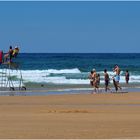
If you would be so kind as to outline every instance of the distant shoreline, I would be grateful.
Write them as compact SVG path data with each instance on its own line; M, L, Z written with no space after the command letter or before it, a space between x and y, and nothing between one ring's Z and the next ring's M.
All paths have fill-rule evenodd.
M70 94L68 95L75 94L90 94L94 92L93 88L65 88L55 89L39 88L27 88L26 92L25 90L19 90L16 88L15 87L15 91L10 91L9 88L8 89L2 90L0 92L0 96L40 96L53 95L57 95ZM111 91L105 92L105 89L104 88L100 88L98 93L97 91L96 95L97 94L121 94L121 93L123 94L133 92L140 92L140 87L126 88L123 87L123 89L118 91L117 93L114 88L110 88L112 89L112 93Z

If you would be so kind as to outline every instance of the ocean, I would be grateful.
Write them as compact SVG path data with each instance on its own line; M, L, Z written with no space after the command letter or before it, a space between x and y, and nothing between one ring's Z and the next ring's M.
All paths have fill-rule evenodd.
M62 87L60 89L65 87L67 88L72 86L75 87L79 88L83 87L88 88L89 86L89 81L88 76L90 72L93 68L96 69L97 73L99 73L101 77L101 85L104 85L104 69L107 69L109 74L110 78L114 75L113 70L114 64L118 64L121 69L121 76L120 83L124 85L125 85L125 79L124 75L126 70L129 70L130 76L130 84L134 84L139 85L140 83L140 54L136 53L20 53L17 58L13 60L16 63L20 66L21 71L24 84L29 87L32 85L36 85L40 86L48 85L49 88L54 87L52 88L57 87L57 88ZM10 73L11 73L15 85L18 84L18 80L20 76L20 72L14 69L12 69ZM1 73L2 69L0 66L0 71Z

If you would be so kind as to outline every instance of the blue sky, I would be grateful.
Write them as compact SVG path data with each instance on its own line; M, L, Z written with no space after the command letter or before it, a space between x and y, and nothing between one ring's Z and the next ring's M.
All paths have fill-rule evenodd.
M134 2L131 1L125 2L120 1L116 2L111 1L107 2L102 1L96 2L98 1L76 1L60 1L41 1L43 2L35 1L22 1L8 2L0 1L0 49L4 51L8 51L9 45L20 45L21 52L31 52L62 53L67 53L71 52L80 53L97 53L95 52L102 53L111 52L115 53L134 52L140 52L140 1Z

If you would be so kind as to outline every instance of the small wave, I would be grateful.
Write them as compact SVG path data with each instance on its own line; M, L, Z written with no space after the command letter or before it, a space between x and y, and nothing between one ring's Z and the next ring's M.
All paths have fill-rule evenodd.
M81 71L77 68L73 68L75 69L64 69L60 70L52 69L46 70L46 72L51 73L58 74L71 73L81 73Z
M89 84L89 80L87 79L88 80L82 79L66 79L66 77L62 76L64 77L47 77L46 79L46 83L60 84Z

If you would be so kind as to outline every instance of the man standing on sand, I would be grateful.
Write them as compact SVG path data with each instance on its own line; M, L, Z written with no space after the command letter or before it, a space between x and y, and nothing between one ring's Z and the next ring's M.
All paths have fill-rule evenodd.
M107 69L104 70L104 75L105 87L105 91L108 92L106 91L111 89L109 87L109 83L110 79L109 76L107 72Z
M122 89L119 83L120 79L120 71L121 71L118 65L115 65L113 72L114 71L115 72L115 76L114 79L117 86L118 89L119 87L120 91Z
M94 88L94 92L91 92L93 93L91 94L96 93L97 89L98 89L97 82L96 76L97 77L96 71L97 70L93 69L90 74L89 77L91 86Z
M99 93L99 91L100 77L100 75L96 73L96 71L97 70L93 69L88 77L90 80L90 84L94 89L94 91L92 91L92 95L93 93L96 94L98 90Z
M99 84L98 86L99 78L97 72L96 74L96 69L93 69L93 85L94 89L94 93L95 95L98 90L99 92Z
M90 80L90 85L93 86L93 71L91 71L88 77Z

